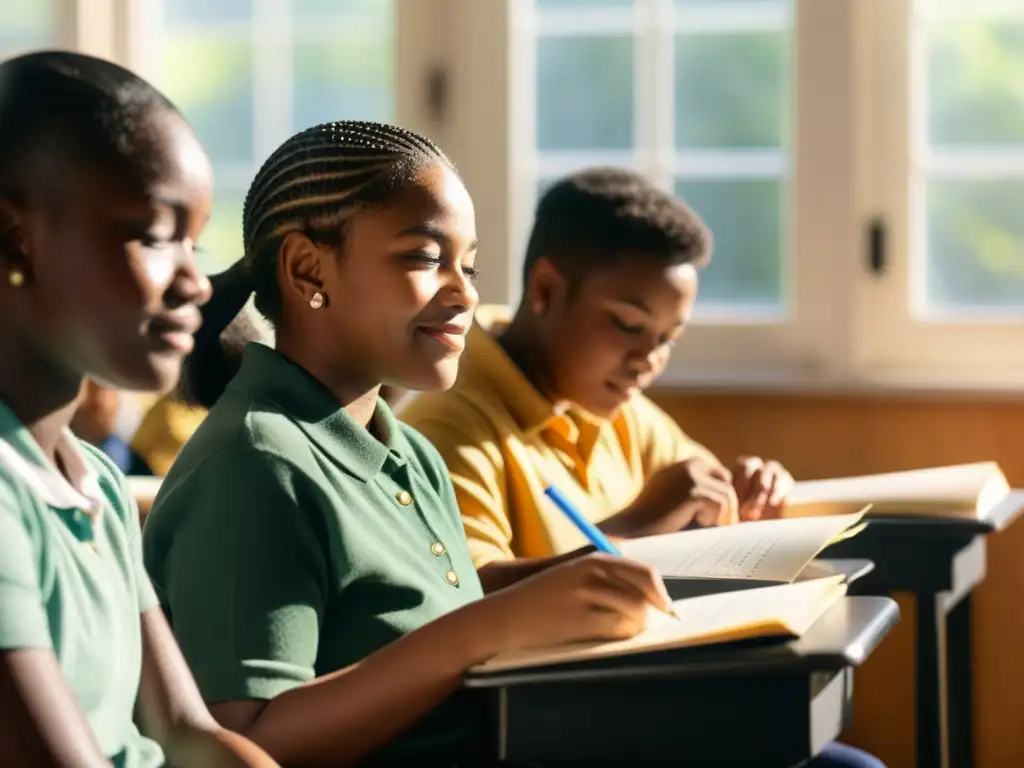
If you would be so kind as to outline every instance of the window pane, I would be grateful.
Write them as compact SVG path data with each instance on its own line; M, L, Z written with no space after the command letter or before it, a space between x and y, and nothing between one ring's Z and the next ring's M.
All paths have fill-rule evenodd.
M730 34L681 34L676 37L675 50L676 101L675 106L676 146L680 148L716 147L744 148L755 147L776 147L782 144L787 133L792 106L789 96L789 35L775 32Z
M965 144L1024 143L1024 23L960 23L935 23L927 32L928 78L928 125L930 141L935 144Z
M200 238L200 250L199 259L200 267L205 271L212 274L228 268L242 256L242 211L246 190L219 187L215 196L211 218Z
M537 148L541 150L626 149L633 146L633 41L631 37L619 35L595 35L578 37L544 36L537 39Z
M926 273L926 296L929 307L943 309L972 307L1015 308L1024 306L1024 179L976 180L944 180L930 181L927 187L927 232L929 257Z
M0 5L0 58L6 58L38 47L57 44L58 24L56 0L4 0Z
M336 31L329 36L314 40L303 40L294 49L293 117L296 130L324 122L343 119L362 119L388 122L393 120L394 66L394 34L393 1L375 0L374 6L360 9L346 5L343 12L339 12L336 5L332 14L328 15L325 8L308 7L307 12L315 14L318 24L326 24Z
M1024 21L1008 18L982 20L969 18L923 22L920 55L926 70L926 144L920 168L925 180L925 208L918 235L923 237L925 262L914 274L919 281L914 288L925 296L925 312L979 309L1024 309L1024 218L1024 92L1020 73L1024 72Z
M168 27L185 26L200 27L205 24L213 22L238 22L247 23L251 20L252 10L252 0L165 0L162 7L164 25Z
M183 112L214 162L223 161L251 161L253 154L253 57L250 39L247 35L244 39L185 37L168 39L164 45L163 89Z
M676 193L694 209L714 234L714 247L712 261L702 274L698 306L739 305L753 309L776 309L784 303L782 274L781 185L777 180L702 180L677 180Z

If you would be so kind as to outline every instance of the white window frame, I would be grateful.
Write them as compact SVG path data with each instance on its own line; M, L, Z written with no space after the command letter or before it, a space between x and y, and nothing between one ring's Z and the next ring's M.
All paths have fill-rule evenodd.
M916 46L923 44L913 18L920 8L911 0L859 3L859 39L863 41L859 111L871 118L864 120L861 150L864 216L881 216L888 228L888 272L880 279L864 279L857 348L858 365L876 379L914 382L937 387L979 389L1019 388L1024 377L1024 311L973 311L942 317L925 317L923 311L924 222L923 177L916 172L919 166L940 170L944 167L989 178L1009 172L1024 179L1024 152L996 153L982 149L974 158L929 156L926 148L924 71ZM1013 10L1012 4L978 0L968 9L965 5L956 12L969 19L1008 14L1024 22L1024 9Z
M794 79L796 106L789 164L792 189L789 235L790 302L788 322L769 324L707 317L695 319L660 383L667 385L717 385L768 388L989 390L1017 386L1024 376L1024 325L1019 318L984 317L971 322L941 323L916 321L910 310L910 138L912 117L909 18L911 0L853 0L847 3L795 0ZM482 248L481 295L487 301L514 302L520 294L520 264L532 218L537 173L534 144L535 38L530 27L530 0L476 0L447 31L448 63L457 87L445 146L460 162L477 206ZM670 104L664 74L671 65L670 51L659 50L637 69L639 102ZM882 280L867 267L867 227L876 216L887 222L887 270ZM639 154L633 164L667 186L670 160ZM672 17L671 0L644 0L645 12L662 24ZM637 125L650 136L666 129L658 110L651 109L656 125Z
M791 281L787 318L777 323L704 316L693 322L662 380L663 384L738 382L756 385L835 377L843 365L849 314L835 311L840 304L854 305L849 296L818 300L835 282L837 269L851 270L857 259L853 179L852 95L854 91L849 4L797 0L795 87L799 94L793 146L799 142L801 156L790 155L790 177L795 191L788 231ZM535 52L530 3L516 0L475 0L466 27L489 30L484 41L471 36L451 42L462 58L450 64L457 86L452 121L460 127L448 148L462 163L477 207L482 249L481 297L486 301L515 302L520 294L520 265L532 219L537 176L534 102ZM652 56L637 56L638 102L668 105L671 82L664 74L672 65L670 47L662 45ZM673 178L675 158L642 151L633 156L634 164L667 188ZM648 0L633 22L638 25L676 23L671 0ZM653 145L671 146L672 116L652 107L652 124L639 124L637 136L661 136ZM847 134L845 151L823 137ZM830 67L820 67L826 56Z

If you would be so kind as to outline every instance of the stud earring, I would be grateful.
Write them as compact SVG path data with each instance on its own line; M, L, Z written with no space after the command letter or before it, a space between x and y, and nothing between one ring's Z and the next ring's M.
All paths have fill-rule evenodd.
M309 306L315 310L324 306L325 300L324 294L318 291L317 290L309 300Z
M8 282L13 287L21 287L25 282L25 275L21 270L13 269L8 274Z

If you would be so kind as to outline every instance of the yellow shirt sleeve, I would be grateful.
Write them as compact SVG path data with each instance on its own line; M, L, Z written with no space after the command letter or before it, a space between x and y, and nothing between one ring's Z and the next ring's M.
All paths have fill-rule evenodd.
M495 561L513 559L512 528L509 518L505 464L500 440L487 420L468 409L460 408L458 415L427 409L422 414L415 408L401 415L402 419L426 436L440 453L450 473L474 565L478 568Z
M699 443L690 438L670 416L648 398L642 395L631 400L631 408L644 477L648 478L663 468L695 457L700 456L714 463L720 463L713 453Z
M131 447L146 463L157 477L165 477L178 453L204 419L206 412L202 409L189 406L165 396L156 403L145 415L132 441Z

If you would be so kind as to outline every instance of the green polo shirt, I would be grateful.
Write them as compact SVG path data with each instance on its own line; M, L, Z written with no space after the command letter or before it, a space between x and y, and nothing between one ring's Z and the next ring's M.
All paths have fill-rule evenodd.
M140 682L142 651L140 612L156 607L157 601L142 566L138 517L122 476L110 460L65 431L56 450L67 477L57 471L18 418L0 402L0 649L52 648L62 672L101 749L117 768L152 768L165 764L158 744L140 735L132 719Z
M246 350L240 372L178 456L162 487L144 528L144 558L159 597L206 700L267 699L349 665L444 614L483 596L469 553L450 479L438 453L418 432L396 420L383 400L378 401L371 431L350 418L330 392L305 371L266 346L252 343ZM457 751L474 733L463 702L456 696L387 748L380 757L427 756Z

